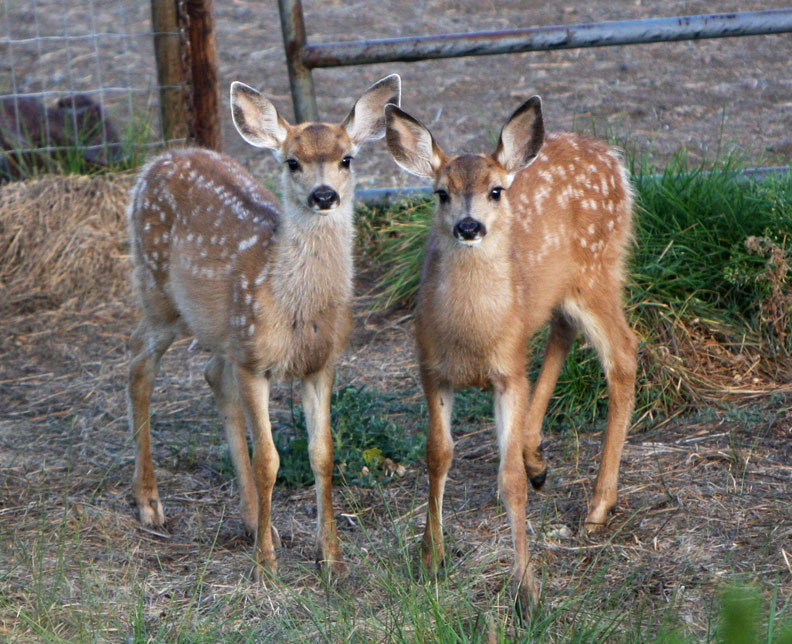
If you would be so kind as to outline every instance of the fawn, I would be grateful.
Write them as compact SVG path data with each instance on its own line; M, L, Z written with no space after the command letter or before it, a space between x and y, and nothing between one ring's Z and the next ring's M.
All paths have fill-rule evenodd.
M317 122L289 125L269 100L249 86L236 82L230 86L233 123L244 140L255 147L270 149L282 166L283 206L231 158L202 149L171 150L150 161L141 172L130 198L128 214L135 283L143 315L130 340L131 357L128 388L129 420L137 445L133 489L142 524L160 526L165 520L152 465L149 418L150 395L160 359L180 331L187 330L213 353L204 373L219 407L239 485L244 523L255 536L256 578L276 570L275 543L279 540L270 519L271 494L280 462L272 437L268 404L270 380L300 377L309 438L309 460L316 479L317 515L317 562L334 574L344 573L332 506L333 449L330 428L330 402L335 360L346 344L351 330L353 214L354 177L351 162L363 143L385 136L384 105L400 101L400 77L394 74L373 85L359 98L341 125ZM251 466L246 437L246 424L252 434L253 454Z
M426 526L422 546L423 564L433 570L443 560L442 509L444 487L454 451L450 425L454 389L485 385L494 388L494 412L500 459L498 487L510 520L515 557L513 578L518 599L526 610L539 598L532 572L526 536L527 477L536 489L543 484L547 471L541 448L541 423L564 360L580 328L596 349L608 379L610 407L600 468L585 523L590 528L603 525L616 502L619 461L634 402L637 339L625 320L622 301L626 248L631 236L632 191L620 154L600 141L567 132L545 136L540 98L535 95L518 108L504 125L494 154L446 155L426 127L395 105L386 106L387 144L397 164L410 173L433 180L438 201L427 243L415 315L420 372L430 417L426 453L430 489ZM543 365L532 398L526 372L528 341L549 320L550 334Z

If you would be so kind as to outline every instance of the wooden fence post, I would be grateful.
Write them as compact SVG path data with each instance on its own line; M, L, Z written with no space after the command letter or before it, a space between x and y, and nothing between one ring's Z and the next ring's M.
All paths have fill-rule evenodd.
M178 0L151 0L152 25L157 71L158 84L160 88L160 107L162 136L165 141L177 139L186 140L190 134L187 122L183 89L186 81L181 59L178 13Z
M222 137L219 118L220 94L214 23L214 0L184 0L188 22L190 75L193 119L191 137L198 145L219 151L222 147Z
M217 66L217 54L214 29L213 0L151 0L152 23L160 98L162 136L165 141L182 140L220 151L222 142L219 116L220 96Z

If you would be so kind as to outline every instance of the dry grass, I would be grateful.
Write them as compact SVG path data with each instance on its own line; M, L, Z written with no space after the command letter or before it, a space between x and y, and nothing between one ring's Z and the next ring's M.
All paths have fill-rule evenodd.
M122 198L131 178L115 178L56 178L2 188L0 203L13 208L20 230L9 230L10 216L2 210L3 332L0 344L0 638L10 642L189 641L426 641L432 630L406 609L436 595L452 611L471 605L493 623L502 642L517 634L501 589L509 559L508 521L495 493L497 454L490 420L479 417L456 426L457 447L446 498L446 515L452 555L449 576L438 586L414 581L410 567L423 524L426 475L421 465L383 489L341 488L335 496L343 544L353 572L345 587L329 594L313 572L314 490L276 488L273 517L284 541L279 557L283 580L262 589L248 582L251 547L237 512L235 484L216 471L225 443L201 368L208 356L182 340L166 355L154 394L154 458L169 524L164 532L142 529L131 506L132 451L125 420L126 341L135 317L127 305ZM619 632L658 628L656 620L634 626L635 615L672 615L675 625L702 642L711 637L714 596L734 577L755 582L768 595L775 591L787 618L792 597L792 507L787 500L792 474L792 400L787 392L634 429L624 452L619 508L605 534L590 540L578 533L595 472L601 432L569 420L561 428L549 419L547 455L552 469L545 490L528 498L529 529L552 623L541 641L570 642L573 628L603 616L624 619ZM424 427L409 320L366 314L366 302L359 302L353 343L341 362L337 382L400 393L400 401L416 410L398 418L414 432ZM727 383L746 396L755 384L736 382L733 375L754 372L721 356L715 335L692 330L685 343L652 348L720 389ZM293 387L284 383L273 388L273 421L276 432L289 422ZM460 631L481 629L463 615Z
M77 176L51 176L28 182L11 183L0 188L0 313L6 314L60 306L77 307L119 297L126 287L127 265L123 260L126 244L125 210L127 194L133 178L132 174L121 175Z

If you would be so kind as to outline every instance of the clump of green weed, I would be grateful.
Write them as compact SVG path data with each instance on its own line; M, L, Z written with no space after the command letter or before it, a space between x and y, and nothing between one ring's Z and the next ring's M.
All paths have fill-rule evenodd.
M388 419L388 411L394 401L383 394L368 391L361 387L346 386L333 393L331 404L331 427L334 450L334 482L366 486L389 481L399 470L399 465L415 463L423 453L424 436L411 435L405 428ZM303 410L299 409L294 415L293 432L275 434L275 442L281 458L281 465L278 480L281 484L293 486L310 485L314 480L308 458L308 441Z
M403 467L414 463L422 457L425 439L423 434L415 435L402 426L389 419L389 413L400 411L401 404L392 397L360 387L346 386L333 393L331 403L331 428L334 451L334 483L344 483L370 487L377 483L386 483L401 473ZM273 438L280 457L280 467L277 478L277 484L293 487L312 485L314 479L309 460L307 429L303 412L300 408L293 411L291 425L273 432ZM233 468L227 447L217 469L228 477L233 477Z
M363 207L358 213L357 225L359 250L373 269L380 274L376 291L375 306L380 309L387 309L394 306L405 307L411 305L417 292L425 243L433 211L433 202L424 198L406 198L390 208L380 207Z

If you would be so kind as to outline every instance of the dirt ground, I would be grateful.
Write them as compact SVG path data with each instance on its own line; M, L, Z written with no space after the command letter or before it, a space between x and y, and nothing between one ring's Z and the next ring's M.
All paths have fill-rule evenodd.
M126 340L136 318L120 300L79 312L58 311L3 319L0 373L0 533L9 548L0 557L1 633L25 632L14 611L35 603L32 594L46 570L65 575L80 610L81 569L95 570L116 593L134 592L134 579L145 578L145 619L152 627L188 601L178 593L197 576L218 597L241 585L266 616L267 592L248 586L251 545L238 516L236 485L217 471L224 441L211 396L201 374L207 356L184 339L167 354L154 394L154 460L169 524L164 532L144 529L137 521L130 488L134 457L125 417ZM559 427L549 418L546 453L552 470L544 490L528 497L528 530L549 607L585 590L593 575L606 591L620 592L626 582L657 611L674 600L682 620L699 637L707 632L718 592L735 577L778 590L781 607L792 598L792 511L787 496L792 477L792 398L778 395L678 418L665 424L633 427L624 452L619 506L604 534L591 540L579 533L596 471L601 432L591 427ZM485 574L475 593L497 592L510 558L508 522L496 496L497 454L491 420L457 428L455 461L448 483L445 512L454 565L464 570L480 565ZM416 544L422 530L427 490L425 468L419 464L381 491L359 488L336 489L336 511L344 547L355 571L363 570L363 559L391 547L394 525ZM405 400L420 400L409 320L368 315L359 304L354 342L339 364L338 383L364 385L377 391L400 391ZM273 514L284 544L278 551L281 573L289 586L315 588L320 582L304 568L314 560L314 489L275 488ZM295 388L283 383L273 389L273 418L276 431L288 420ZM59 571L58 544L65 526L79 526L79 555ZM397 418L414 432L422 430L424 417ZM353 572L351 587L367 588L362 572ZM28 562L23 552L42 549L41 559Z

